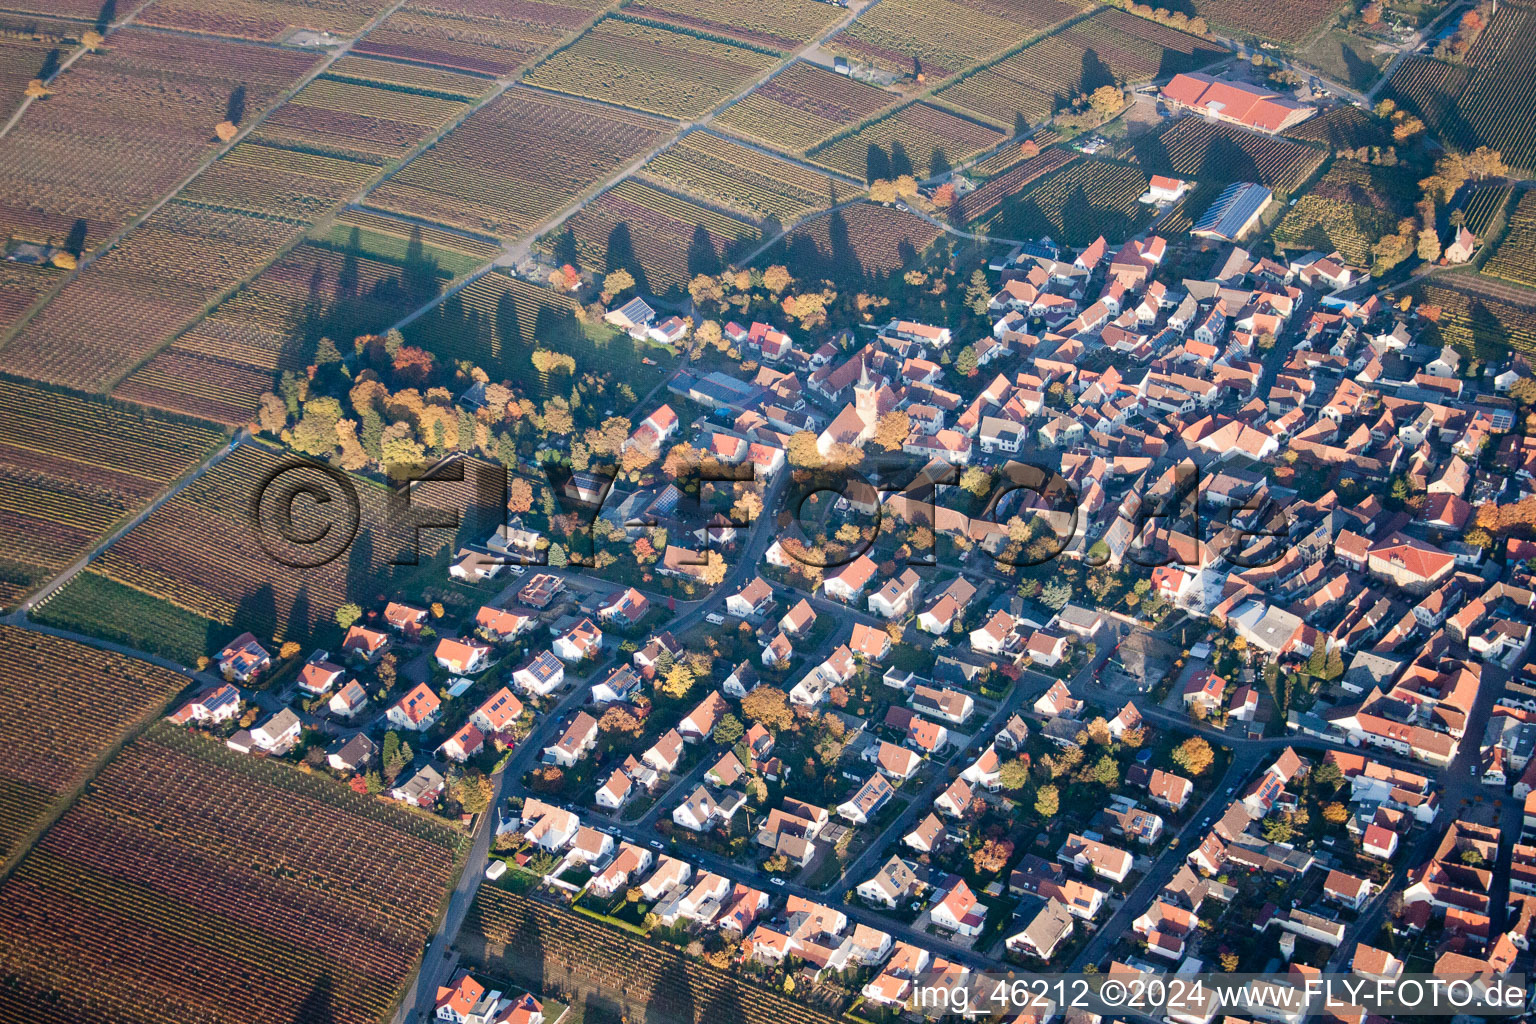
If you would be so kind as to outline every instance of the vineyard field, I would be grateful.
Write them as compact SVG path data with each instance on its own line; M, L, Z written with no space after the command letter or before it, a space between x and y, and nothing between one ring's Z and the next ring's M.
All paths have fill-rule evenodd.
M705 113L743 88L748 82L772 68L777 59L764 52L613 17L598 22L574 43L541 62L526 76L529 84L672 117L693 118Z
M968 172L970 176L982 179L989 179L1013 168L1026 160L1031 158L1024 153L1021 142L1016 139L1017 144L1011 144L1002 148L996 153L972 165ZM1032 141L1037 149L1042 150L1060 141L1061 137L1052 129L1044 128L1027 136L1028 141Z
M759 239L758 229L749 223L630 178L602 194L564 224L558 235L544 240L557 248L571 241L582 265L600 274L621 267L632 272L640 291L661 294L684 287L696 273L716 274Z
M1437 345L1448 344L1484 360L1498 360L1506 357L1511 350L1536 355L1536 311L1486 296L1434 286L1422 286L1413 292L1422 314L1425 306L1439 307L1438 321L1420 336L1424 343Z
M1136 167L1097 160L1081 160L1059 170L1001 204L995 214L983 223L987 232L1000 237L1025 239L1048 235L1065 245L1086 246L1102 234L1115 245L1137 234L1155 212L1138 198L1148 189L1148 176Z
M66 798L129 730L161 710L188 682L183 675L141 661L17 627L0 625L0 737L5 753L0 759L0 864L17 852L17 844L44 822L61 798ZM69 730L54 728L60 718L69 718Z
M462 275L490 261L503 251L497 244L457 232L427 227L370 211L348 209L335 218L329 231L317 237L334 247L352 244L354 228L358 233L362 251L373 258L404 264L412 260L416 251L453 277Z
M1090 93L1101 85L1139 83L1203 66L1225 52L1199 38L1108 7L966 77L938 93L937 100L1004 129L1012 130L1020 117L1030 125L1045 118L1077 94Z
M493 83L476 75L386 59L371 59L367 56L348 55L333 63L326 73L327 78L356 84L397 88L407 92L414 92L466 101L474 100L493 88ZM353 48L355 53L371 53L361 45ZM375 37L377 31L364 40Z
M327 75L316 80L272 114L251 137L257 141L328 155L380 164L408 155L423 138L443 128L467 108L464 100L397 88L370 85L355 79L341 79ZM372 64L390 65L385 61L368 61ZM365 71L350 72L362 76Z
M1294 44L1306 41L1325 21L1330 21L1342 5L1336 0L1299 0L1293 3L1274 3L1267 0L1192 0L1187 9L1193 17L1202 17L1213 26L1235 34L1252 34L1283 43Z
M915 103L902 108L850 134L833 140L810 151L809 159L869 182L911 174L921 179L942 174L950 167L1001 142L1007 136L993 128L926 103Z
M240 120L258 115L316 63L316 55L274 50L238 42L171 37L135 28L113 33L109 47L86 55L52 82L50 97L33 105L0 144L0 236L64 245L76 252L91 251L179 183L219 146L213 127L226 119Z
M669 136L674 127L659 118L524 88L511 89L475 112L436 145L372 191L366 200L370 206L495 237L512 238L523 236L597 184ZM514 132L520 142L513 148L504 143Z
M274 526L258 536L250 504L273 474L282 472L283 487L310 482L341 500L338 483L317 470L293 468L300 459L249 445L239 447L105 551L88 569L49 600L47 613L67 616L80 579L99 576L207 621L209 635L246 628L264 639L308 639L318 630L328 637L336 630L329 617L336 607L354 597L372 600L386 584L391 560L412 549L411 526L388 513L388 491L381 485L354 479L361 507L358 536L346 553L317 568L289 567L282 562L304 563L312 552L287 547ZM475 519L475 498L457 485L433 485L434 497ZM295 531L315 535L324 519L316 519L314 506L295 507ZM438 545L451 541L450 531L422 530L419 557L429 559ZM155 642L153 636L134 645Z
M0 1021L56 1022L105 1019L134 1024L195 1017L213 1024L241 1024L264 1019L366 1024L384 1019L397 1003L422 955L464 852L464 834L446 824L357 793L330 778L228 751L221 743L159 723L119 753L71 808L38 842L0 888L0 957L7 965L7 997L0 1005ZM204 984L208 969L240 984Z
M415 0L404 5L358 43L354 52L493 77L508 77L531 60L589 23L607 4L601 0L565 0L561 2L498 3L493 0Z
M1230 182L1254 181L1284 196L1294 192L1315 172L1327 155L1322 149L1280 138L1263 136L1220 123L1190 116L1178 119L1160 132L1133 144L1132 155L1147 173Z
M787 54L832 26L838 19L841 8L819 0L784 0L771 4L758 3L753 0L630 0L623 8L626 15L670 25L685 31L726 37L748 45Z
M806 62L797 61L720 114L715 123L731 132L792 153L802 153L819 142L866 119L895 102L897 96Z
M1508 216L1508 231L1481 269L1484 274L1530 288L1536 288L1536 192L1525 191Z
M354 36L372 19L388 7L388 0L157 0L139 12L135 21L146 25L261 41L274 41L284 38L294 30L303 29L346 37Z
M309 225L364 189L387 159L407 153L466 108L466 103L389 88L374 88L322 77L309 85L254 132L70 282L0 351L0 369L81 390L104 391L118 384L228 292L279 256ZM191 376L190 386L207 390L228 384L247 393L254 382L248 375L218 367L214 376ZM329 109L349 95L362 113ZM164 365L149 371L173 390L177 390ZM179 372L197 366L184 360L175 364ZM227 422L226 410L210 417Z
M795 267L803 277L822 277L842 282L854 282L895 272L912 263L939 238L942 232L939 227L912 214L866 202L842 208L798 227L759 259L759 264L781 263Z
M0 380L0 418L8 427L0 449L0 605L11 606L25 592L59 572L120 521L133 514L211 451L223 436L212 430L125 411L100 401L49 392L29 385Z
M1393 168L1376 167L1350 160L1338 160L1310 191L1289 208L1274 230L1272 238L1277 249L1328 252L1337 249L1353 266L1369 266L1372 248L1381 237L1395 233L1399 220L1412 210L1414 182Z
M225 288L236 284L279 253L295 232L291 224L234 213L223 213L176 200L166 205L66 285L0 352L0 370L93 393L105 390L192 320Z
M9 118L24 100L24 91L31 80L45 76L64 61L78 42L82 27L27 17L0 16L0 121Z
M1083 12L1087 5L1076 0L885 0L866 9L850 27L829 41L825 48L834 54L900 74L921 73L927 81L940 81L996 56L1030 36L1046 30Z
M1382 93L1422 119L1432 134L1454 149L1468 152L1484 144L1501 152L1509 167L1526 175L1536 170L1536 91L1530 87L1536 72L1536 5L1502 2L1461 63L1453 65L1427 56L1411 56L1401 64Z
M0 334L12 327L36 302L42 295L55 286L63 276L63 272L47 264L29 264L4 260L0 265Z
M1478 189L1470 195L1463 208L1466 228L1481 240L1497 216L1503 212L1513 191L1509 186L1490 186Z
M1354 150L1364 146L1389 146L1393 142L1389 129L1370 114L1353 105L1345 104L1315 115L1284 132L1288 138L1322 144L1333 150L1346 149Z
M756 149L707 132L695 131L647 164L641 174L663 186L682 191L755 220L771 218L785 224L830 205L858 191L858 187L821 172L769 156Z
M1063 167L1077 159L1076 155L1064 148L1051 148L1032 158L1025 159L1004 173L997 175L970 193L956 199L959 220L969 222L985 220L1008 198L1016 195L1044 176Z
M467 918L463 934L472 961L492 975L537 988L557 983L581 995L606 1000L623 991L623 1011L634 1024L694 1024L698 1021L729 1021L735 1024L833 1024L839 1017L814 1007L805 997L790 997L747 980L737 971L716 969L696 959L600 923L565 907L551 905L491 884L482 885ZM587 1020L597 1016L589 1002Z

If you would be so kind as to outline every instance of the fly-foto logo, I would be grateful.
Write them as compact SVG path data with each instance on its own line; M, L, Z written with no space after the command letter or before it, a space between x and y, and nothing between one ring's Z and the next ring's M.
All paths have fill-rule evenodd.
M545 516L574 567L594 567L611 523L621 532L684 522L702 539L699 563L738 531L755 529L766 516L785 556L824 570L851 564L871 550L887 530L927 526L939 533L963 521L967 541L1005 534L1014 540L1013 524L1023 522L1026 541L993 544L987 554L1001 566L1024 568L1049 563L1086 538L1098 537L1080 555L1092 566L1106 563L1112 533L1119 562L1143 568L1204 565L1214 553L1240 570L1267 566L1284 557L1290 517L1265 491L1212 508L1204 507L1200 468L1189 460L1175 467L1142 494L1130 493L1110 513L1110 526L1084 520L1101 509L1084 510L1078 489L1056 469L1013 461L980 477L943 462L882 459L846 469L791 470L785 481L759 481L755 466L701 458L681 468L649 505L628 512L623 507L637 492L616 495L619 467L593 464L581 471L551 460L518 475L531 486L542 475ZM357 484L348 475L325 463L294 457L263 477L250 502L251 522L260 544L278 565L313 569L345 556L364 528L404 541L393 564L418 565L424 530L452 530L479 545L506 527L513 469L503 464L457 457L434 464L389 466L390 492L377 521L366 522ZM547 553L486 554L486 564L546 564ZM936 566L935 546L907 545L906 566ZM744 491L758 495L756 502L741 501Z

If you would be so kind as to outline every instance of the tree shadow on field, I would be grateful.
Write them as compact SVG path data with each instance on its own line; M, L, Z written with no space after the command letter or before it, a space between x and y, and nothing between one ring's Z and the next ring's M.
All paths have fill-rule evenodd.
M116 19L117 9L117 0L105 0L98 12L94 27L97 32L104 33Z
M239 125L245 116L247 99L247 87L243 83L230 92L226 105L225 120L234 125Z
M1078 91L1085 94L1090 94L1099 87L1115 84L1115 78L1111 70L1092 47L1084 50L1082 57Z
M867 148L866 155L866 184L872 184L878 180L891 180L893 176L890 158L883 148L874 143L870 143Z
M720 256L710 232L702 225L697 225L693 232L686 255L686 264L689 278L702 274L713 276L719 274L722 268Z
M292 1024L334 1024L336 1019L334 1004L334 984L328 972L322 972L308 995L296 1010Z
M274 587L268 583L242 597L238 604L232 621L234 626L242 631L248 631L260 639L270 639L277 633L278 619Z
M83 254L88 235L88 222L83 218L77 218L72 225L64 243L64 249L72 255L78 258Z
M627 221L621 221L612 228L607 239L605 258L605 274L620 269L627 270L635 280L637 289L642 293L653 294L648 278L635 250L630 227Z
M693 1024L697 1019L697 1001L689 971L689 963L680 953L660 969L652 994L651 1005L659 1011L667 1021L677 1024Z
M1262 174L1253 157L1233 138L1224 134L1217 134L1209 140L1201 165L1201 174L1208 177L1215 176L1226 182L1254 182L1268 186L1274 184L1270 177Z
M915 174L913 165L903 145L898 139L891 143L891 172L893 177L911 176Z

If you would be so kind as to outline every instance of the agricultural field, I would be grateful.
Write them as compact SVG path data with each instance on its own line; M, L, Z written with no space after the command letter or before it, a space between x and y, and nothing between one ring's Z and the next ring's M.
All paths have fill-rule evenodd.
M528 83L545 88L669 116L689 119L701 116L774 67L777 58L764 52L609 16L596 24L575 42L541 62L527 76Z
M646 1011L645 1021L728 1021L732 1024L832 1024L837 1018L800 996L792 997L750 981L741 971L716 969L698 959L593 920L573 910L522 896L492 883L481 886L461 934L471 961L493 976L509 978L519 984L537 987L544 978L569 978L581 994L595 995L586 1012L587 1021L596 1018L598 1007L612 1006L605 993L623 992L627 1005Z
M1323 34L1300 54L1301 59L1330 78L1359 90L1369 89L1380 77L1382 70L1392 53L1379 53L1372 41L1342 30L1333 30Z
M325 74L329 79L388 88L466 101L474 100L492 89L494 84L474 74L405 63L398 60L375 59L365 56L347 55L332 64ZM360 43L353 52L363 52Z
M412 548L410 525L389 514L387 488L360 478L353 478L361 506L358 536L347 551L321 567L303 568L284 565L314 560L311 550L287 547L275 524L258 532L250 506L272 474L282 473L282 487L266 493L271 501L291 484L313 483L341 500L339 484L316 469L298 469L295 457L249 445L239 447L123 537L45 604L43 622L76 623L81 631L181 660L208 652L246 628L265 640L338 638L331 614L353 596L371 600L385 584L390 562ZM102 589L85 582L100 579L132 592L142 607L169 606L205 624L195 652L180 650L192 636L177 637L174 649L158 634L121 636L119 625L131 630L155 616L135 613L124 622L95 625L74 611ZM312 505L295 505L295 534L316 535L325 521ZM437 545L451 540L450 531L423 530L419 556L430 559ZM451 495L461 510L474 508L472 495Z
M454 827L351 791L331 778L229 751L220 743L160 722L122 751L26 856L0 889L0 957L7 965L7 993L0 1020L54 1022L106 1019L132 1024L187 1019L234 1024L266 1019L361 1024L383 1020L393 1009L417 966L463 856L465 837ZM198 965L240 983L186 986L189 965Z
M1115 245L1138 233L1155 211L1138 201L1148 188L1148 176L1135 166L1096 160L1081 160L1064 167L1002 203L995 214L983 223L986 231L1001 238L1028 239L1048 234L1059 243L1072 246L1086 246L1102 234Z
M1003 141L1005 134L991 127L925 103L915 103L902 108L850 134L836 138L810 151L808 157L818 163L869 182L911 174L921 179L944 173L952 166Z
M1526 190L1509 214L1507 232L1482 267L1483 274L1530 288L1536 288L1536 192Z
M345 352L357 335L381 331L436 295L449 279L485 263L501 251L498 247L438 230L429 232L383 217L350 211L322 235L293 249L175 340L171 347L124 381L114 392L115 397L235 426L252 420L262 392L272 390L279 370L301 370L312 362L318 339L330 336Z
M1022 141L1002 148L996 153L972 165L967 172L967 176L980 179L987 179L998 175L1031 158L1024 152ZM1034 143L1036 150L1042 150L1062 140L1053 129L1044 128L1027 136L1027 140Z
M1439 308L1437 321L1420 336L1423 343L1435 345L1449 344L1482 360L1504 359L1510 350L1536 355L1536 311L1483 295L1434 286L1421 286L1413 292L1422 315L1426 306Z
M25 89L31 80L49 77L74 49L83 30L80 26L25 17L0 16L0 121L9 118L22 103Z
M672 26L684 31L729 38L747 45L787 55L831 27L841 15L841 8L819 0L782 0L768 5L748 0L630 0L623 8L626 15Z
M1465 217L1464 226L1482 241L1497 216L1503 212L1513 191L1510 186L1488 186L1473 191L1464 204L1462 209Z
M379 164L409 155L422 139L442 129L465 111L466 101L446 94L409 89L396 85L374 86L360 80L365 70L348 71L360 77L343 79L327 75L317 79L276 111L251 136L256 141L333 156ZM371 60L367 63L391 67L390 62Z
M1268 0L1191 0L1184 9L1190 16L1203 18L1214 28L1232 36L1253 35L1287 44L1298 44L1307 40L1324 24L1331 21L1343 5L1336 0L1299 0L1293 3L1275 3Z
M6 260L0 263L0 334L11 327L24 315L44 293L57 285L64 272L47 264L31 264Z
M560 2L499 3L494 0L412 0L393 13L356 45L353 52L495 77L506 77L586 24L608 5L604 0L567 0Z
M1007 171L992 178L972 192L957 198L956 207L952 212L956 220L965 223L985 220L1007 199L1016 195L1044 176L1058 170L1077 159L1075 154L1065 148L1050 148L1031 158L1025 159Z
M187 188L71 281L0 350L0 369L88 391L108 390L239 284L272 262L314 221L356 195L376 177L383 162L409 152L467 107L462 101L320 77L241 143L192 181ZM333 109L341 89L354 99L365 114ZM233 382L247 390L253 381L243 378Z
M52 95L33 105L0 144L0 236L62 245L77 253L94 249L195 170L220 145L213 128L224 120L240 122L259 114L315 64L318 56L227 41L174 37L133 28L115 32L101 51L87 54L50 84Z
M1283 195L1291 194L1315 172L1327 155L1322 149L1280 138L1259 135L1224 124L1190 116L1178 119L1156 135L1149 135L1132 146L1134 158L1148 174L1165 174L1179 177L1218 180L1223 182L1252 181L1262 184Z
M274 41L286 38L293 30L304 29L346 37L354 36L389 6L388 0L155 0L137 15L136 22L146 25L262 41Z
M572 244L581 265L600 273L623 267L632 273L640 291L659 295L683 287L697 273L715 274L744 253L760 236L754 225L630 178L602 194L564 224L557 236L544 240L557 251Z
M588 190L670 136L674 126L659 118L524 88L514 88L479 109L442 140L373 190L365 201L373 207L499 238L521 237L570 204ZM512 136L519 140L516 146L506 145Z
M1393 141L1389 129L1370 114L1351 104L1343 104L1311 117L1283 133L1287 138L1322 144L1333 150L1356 150L1363 146L1390 146Z
M6 8L11 11L96 21L103 10L102 0L8 0Z
M1395 233L1399 221L1412 211L1415 189L1413 177L1394 168L1377 167L1350 160L1337 160L1311 190L1290 207L1273 231L1272 240L1277 249L1327 252L1338 250L1353 266L1369 266L1372 248L1381 237Z
M694 131L643 167L642 176L665 187L686 192L754 220L772 219L788 224L809 213L823 209L859 191L859 187L825 173L767 155L761 151L726 138L703 131Z
M363 189L378 174L378 167L372 163L247 140L242 142L178 193L178 201L212 210L232 212L300 225L310 223Z
M1086 10L1087 5L1077 0L885 0L866 9L850 27L829 41L824 48L834 54L900 74L920 74L926 82L946 79Z
M1170 209L1158 227L1158 233L1168 238L1174 238L1187 234L1193 227L1197 220L1219 196L1225 185L1219 182L1199 182Z
M898 99L894 95L809 63L797 61L720 114L714 123L734 133L791 153L802 153L824 139L866 120Z
M1424 56L1412 56L1401 64L1382 93L1421 118L1433 135L1455 150L1470 151L1483 144L1500 151L1510 168L1526 174L1536 171L1536 91L1530 87L1536 76L1536 47L1530 44L1536 36L1536 5L1503 2L1459 65Z
M291 224L172 201L152 216L57 293L0 351L0 370L93 393L105 390L199 314L216 297L280 253L295 232Z
M100 401L51 392L25 384L0 380L0 421L7 425L0 449L0 606L11 606L25 593L58 573L118 523L136 512L211 451L223 436L213 430L126 411Z
M529 396L541 399L569 392L569 376L531 369L530 356L537 345L573 356L579 377L589 374L628 386L642 395L662 379L661 351L648 343L639 341L602 323L582 322L579 304L572 296L495 271L482 275L403 330L407 341L433 352L440 359L467 360L487 370L493 378L515 379Z
M91 774L98 762L134 727L159 712L189 681L181 674L124 656L28 630L0 625L0 737L5 753L0 759L0 864L8 861L34 829L45 823L51 811ZM72 722L68 731L56 730L50 723L64 715Z
M940 228L910 213L867 202L842 208L798 227L759 259L759 264L782 263L797 268L796 273L805 278L823 277L844 283L889 274L913 263L942 233Z
M1137 83L1203 66L1225 52L1195 36L1108 7L966 77L939 92L936 100L1004 129L1014 129L1020 120L1030 125L1049 116L1063 103L1103 85Z

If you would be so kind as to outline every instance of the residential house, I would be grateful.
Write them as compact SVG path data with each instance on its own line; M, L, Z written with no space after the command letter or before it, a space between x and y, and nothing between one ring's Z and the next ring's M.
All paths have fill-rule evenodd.
M397 728L420 732L430 729L441 716L441 702L437 695L423 682L414 687L386 712L386 719Z

